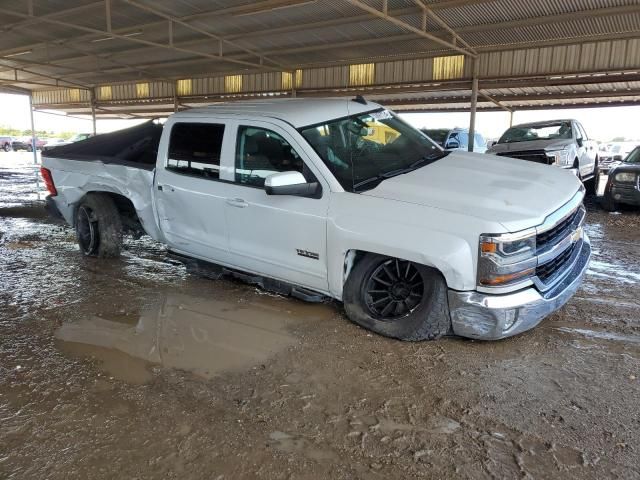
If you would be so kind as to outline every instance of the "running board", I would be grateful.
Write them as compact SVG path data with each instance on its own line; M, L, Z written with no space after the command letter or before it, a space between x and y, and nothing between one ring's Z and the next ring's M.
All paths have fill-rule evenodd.
M321 303L328 299L325 295L302 287L278 280L232 269L213 263L206 261L197 259L171 251L167 254L170 259L185 265L188 273L214 280L218 280L224 277L234 278L249 284L258 286L267 291L280 295L293 297L306 302L315 303Z

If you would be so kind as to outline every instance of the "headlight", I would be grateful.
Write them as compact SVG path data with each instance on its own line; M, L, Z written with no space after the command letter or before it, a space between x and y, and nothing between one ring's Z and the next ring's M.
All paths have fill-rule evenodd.
M554 157L555 163L559 166L571 166L572 162L570 158L570 152L566 148L561 150L554 150L546 152L548 156Z
M506 286L521 282L534 275L537 262L536 255L536 232L534 228L514 234L492 235L484 234L480 236L478 270L478 285L492 287Z
M635 173L626 172L622 172L615 175L615 180L619 182L628 183L632 183L635 181L636 175Z

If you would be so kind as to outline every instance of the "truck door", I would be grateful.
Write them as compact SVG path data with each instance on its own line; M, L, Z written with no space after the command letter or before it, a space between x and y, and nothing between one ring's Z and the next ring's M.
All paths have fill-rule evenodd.
M228 258L228 243L225 213L225 198L218 191L221 158L225 153L223 146L225 127L223 123L206 123L195 120L169 124L164 128L170 128L168 148L164 149L167 153L163 166L158 166L155 182L158 219L161 230L169 247L178 252L213 261L224 263Z
M326 248L326 226L329 196L328 185L315 168L301 145L289 131L272 122L238 121L236 132L234 163L227 169L233 177L224 186L227 197L225 203L229 233L229 247L233 264L243 269L322 291L328 291ZM301 171L308 181L319 181L323 188L322 198L310 198L286 195L267 195L264 189L265 178L271 174L285 171Z

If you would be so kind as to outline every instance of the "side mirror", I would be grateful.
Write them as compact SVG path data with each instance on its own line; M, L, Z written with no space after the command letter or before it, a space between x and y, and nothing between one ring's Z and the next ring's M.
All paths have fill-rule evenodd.
M304 176L299 171L287 171L285 172L279 172L268 176L265 180L264 188L267 195L286 195L306 197L319 198L321 194L321 188L318 182L308 183Z
M577 138L576 141L579 147L582 147L583 145L583 139L581 138Z
M445 149L455 149L460 148L460 144L459 144L458 140L454 139L450 139L446 142Z

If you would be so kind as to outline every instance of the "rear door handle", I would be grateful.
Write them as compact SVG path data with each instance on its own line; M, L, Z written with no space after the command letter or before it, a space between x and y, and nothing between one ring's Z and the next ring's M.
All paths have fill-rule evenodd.
M245 208L249 206L249 205L244 199L238 198L227 198L225 202L231 206L239 208Z
M175 191L174 188L169 185L158 185L157 188L160 191L168 191L173 192Z

